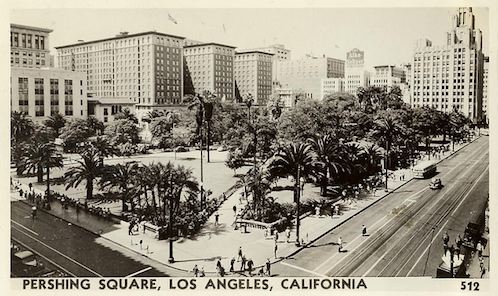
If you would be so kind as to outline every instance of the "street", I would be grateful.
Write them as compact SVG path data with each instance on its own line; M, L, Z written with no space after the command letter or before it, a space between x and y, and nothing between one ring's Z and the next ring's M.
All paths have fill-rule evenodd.
M130 276L145 277L185 276L185 273L167 267L130 251L123 247L102 238L90 232L76 226L70 225L67 222L39 210L34 221L30 218L30 206L20 201L11 202L11 235L13 239L27 246L40 256L56 265L71 275L79 277L126 277Z
M441 236L447 230L452 244L457 234L462 234L468 222L472 222L484 209L488 195L489 171L488 158L489 150L489 137L482 137L439 164L437 177L442 179L444 187L438 190L428 189L429 179L421 180L414 179L372 206L330 232L290 258L279 263L272 269L281 276L309 276L313 275L340 276L435 276L437 267L442 261L443 248ZM337 243L340 236L344 245L343 252L339 253ZM361 234L362 224L367 227L367 237Z

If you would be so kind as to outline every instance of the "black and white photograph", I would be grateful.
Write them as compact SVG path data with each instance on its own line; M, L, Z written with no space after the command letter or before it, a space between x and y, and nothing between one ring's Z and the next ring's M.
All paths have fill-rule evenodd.
M4 96L4 109L10 113L10 143L9 198L3 207L10 218L10 278L188 278L286 278L278 289L301 288L309 283L292 278L347 279L337 285L358 289L372 278L427 278L436 284L442 278L488 281L492 267L490 253L490 118L492 106L488 94L488 72L496 70L490 48L492 11L487 2L472 6L461 1L452 6L306 7L164 7L116 8L47 6L10 8L8 16L10 43L10 68L2 70L10 77L10 106Z

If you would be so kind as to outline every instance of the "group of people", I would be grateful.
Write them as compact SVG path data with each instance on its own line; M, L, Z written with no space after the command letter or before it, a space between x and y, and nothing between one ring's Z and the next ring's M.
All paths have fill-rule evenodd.
M446 230L442 236L443 245L444 251L444 256L450 256L450 260L454 262L454 256L459 256L461 252L462 247L464 240L459 233L455 239L455 243L450 245L450 238ZM480 239L475 245L475 250L477 253L480 267L481 277L484 275L485 271L483 254L484 246ZM466 245L468 243L468 239L467 241Z

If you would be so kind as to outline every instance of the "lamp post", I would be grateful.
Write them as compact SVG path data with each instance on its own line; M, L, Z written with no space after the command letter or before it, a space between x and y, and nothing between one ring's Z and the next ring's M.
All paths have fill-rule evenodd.
M169 216L168 230L169 234L169 257L168 261L169 263L173 263L175 262L173 254L173 198L174 200L173 191L173 186L172 175L170 172L170 195Z
M298 248L299 247L301 246L300 241L300 207L301 189L302 191L301 184L302 181L304 186L304 178L301 178L300 172L301 168L298 164L297 179L297 188L294 190L297 190L297 201L296 212L296 240L295 244Z

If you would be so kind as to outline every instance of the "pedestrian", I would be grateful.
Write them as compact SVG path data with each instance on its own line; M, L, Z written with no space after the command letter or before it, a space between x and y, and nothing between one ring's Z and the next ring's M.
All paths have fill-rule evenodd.
M219 270L221 267L221 265L222 267L221 262L219 258L216 263L216 268Z
M274 255L275 259L277 259L277 255L278 245L275 241L274 248Z
M240 245L239 247L238 251L238 255L237 262L239 262L239 259L242 259L243 255L242 249Z
M333 218L335 209L334 205L332 205L330 211L330 217Z
M233 256L230 262L230 272L234 272L234 267L235 259Z
M268 257L265 266L266 264L266 271L268 276L271 276L270 267L271 269L271 263L269 258Z
M23 195L24 192L22 188L19 190L19 194L22 199Z
M274 234L275 243L277 243L279 238L279 235L278 230L275 230L275 236Z
M233 208L234 215L236 215L237 209L236 205L234 205Z
M481 243L481 242L480 240L477 244L476 249L478 253L478 257L481 258L482 258L483 246Z
M37 208L38 207L34 206L33 205L31 215L33 220L35 219L37 212Z
M192 271L194 275L194 277L198 277L199 271L197 264L196 264L193 269Z
M448 249L448 245L449 239L450 239L448 234L447 231L445 231L442 237L443 243L444 253L445 255Z
M133 225L134 227L133 223L130 222L129 225L128 230L128 234L131 235L133 234Z
M290 241L290 234L291 232L289 227L287 227L285 231L286 235L286 240L287 238L286 242L289 243Z
M219 220L219 214L218 210L215 214L215 226L218 226Z
M258 275L259 277L263 277L264 275L264 269L262 266L259 270Z
M247 260L247 264L249 275L250 276L252 276L252 271L254 263L252 259L250 257L248 261Z
M484 260L480 259L480 278L482 278L485 273L486 269L485 271Z
M246 267L246 259L245 255L242 255L241 264L240 271L244 271Z
M366 236L367 232L366 226L364 224L362 227L362 236Z
M205 277L204 266L202 266L200 271L199 272L199 277Z
M342 239L340 236L338 239L338 252L342 252L343 242L342 243Z
M336 215L339 215L340 214L340 210L338 205L335 205L335 209Z

